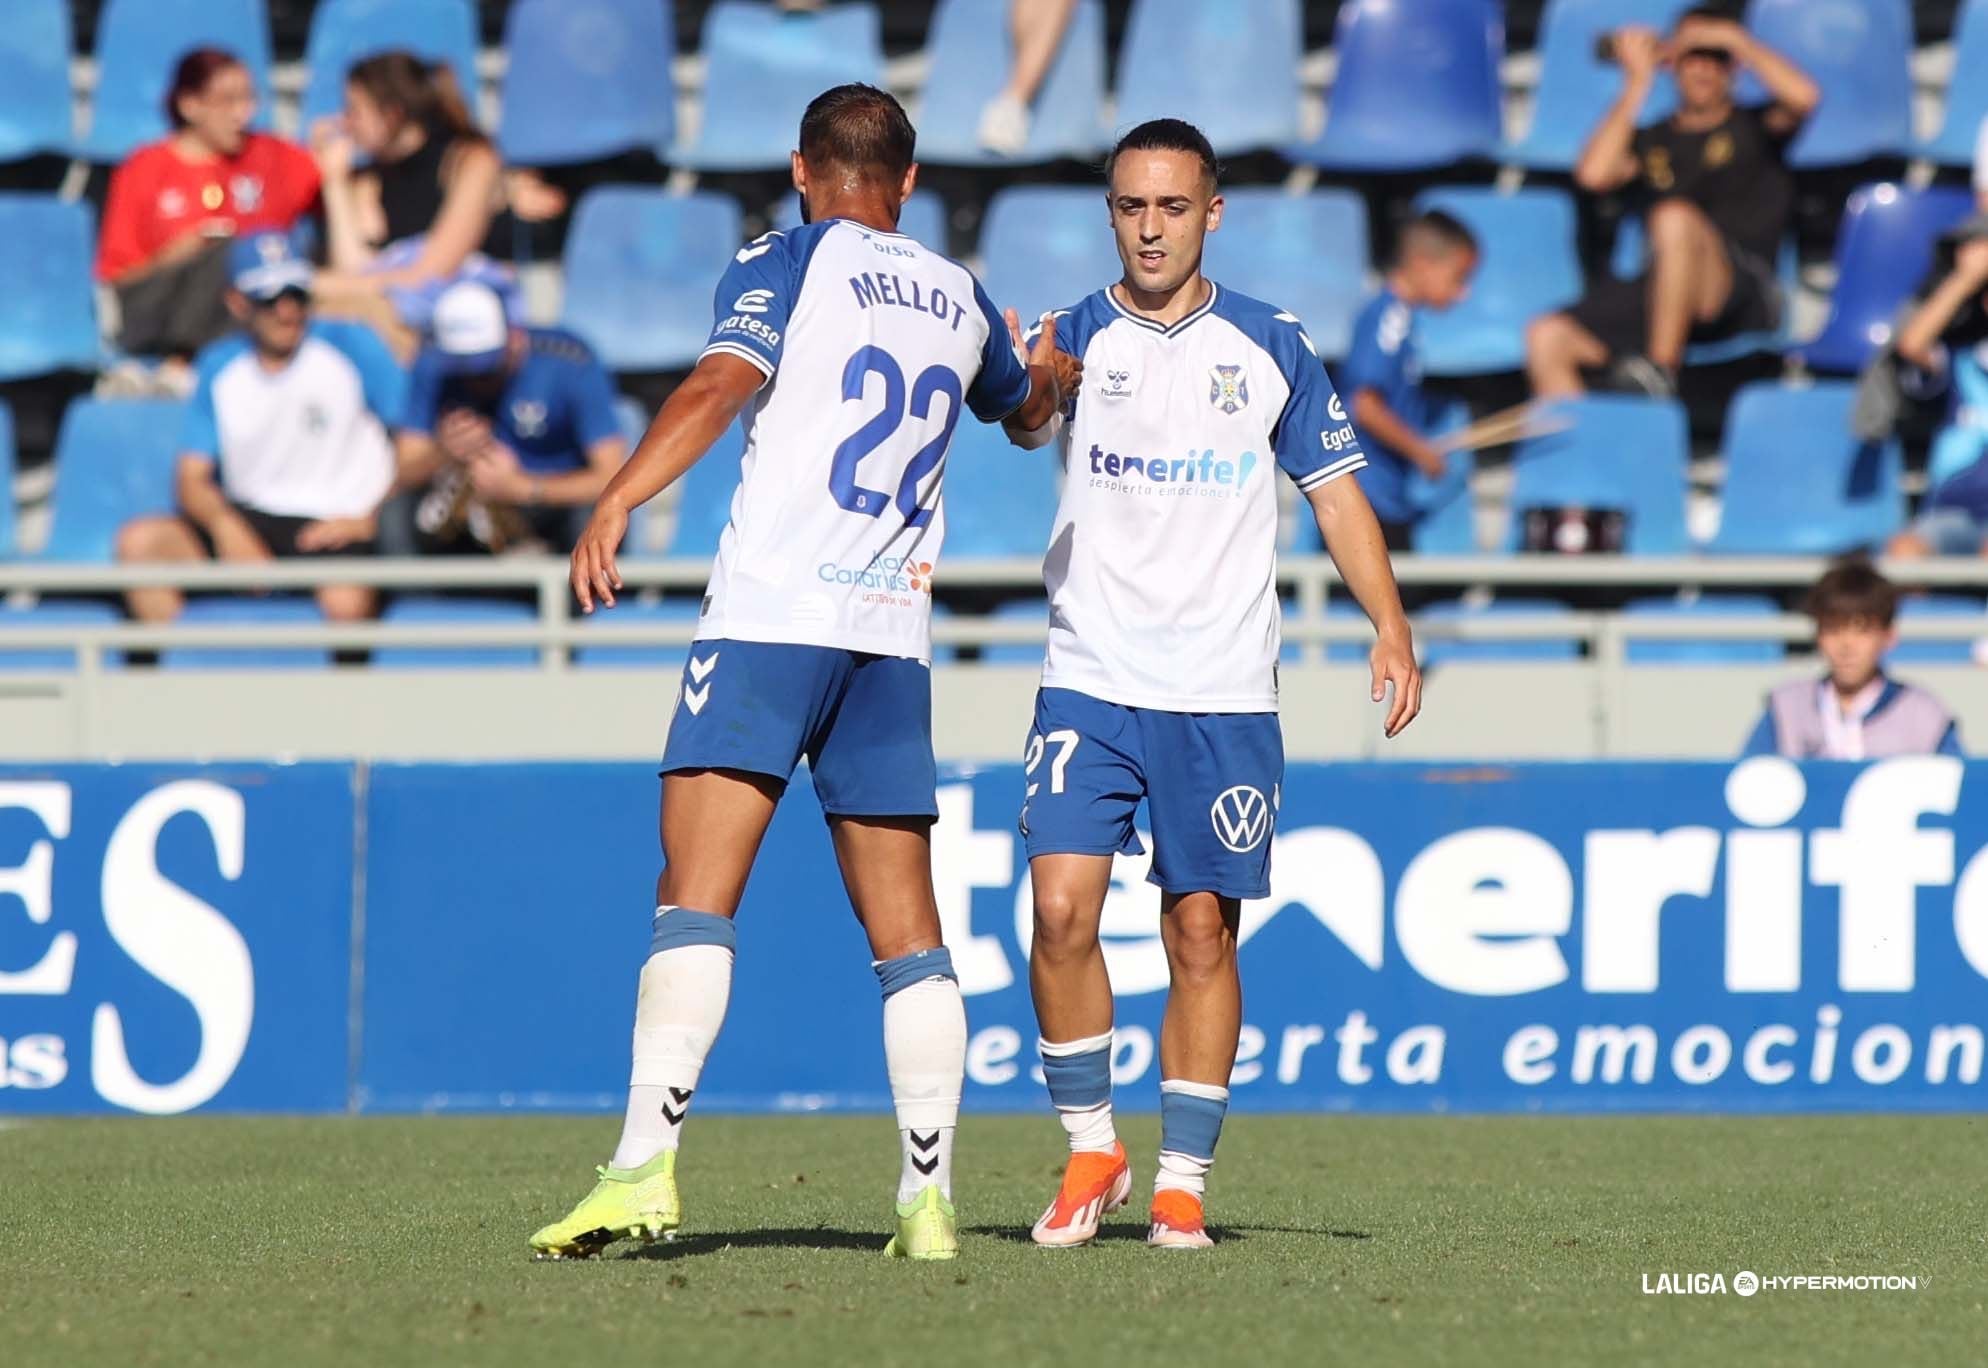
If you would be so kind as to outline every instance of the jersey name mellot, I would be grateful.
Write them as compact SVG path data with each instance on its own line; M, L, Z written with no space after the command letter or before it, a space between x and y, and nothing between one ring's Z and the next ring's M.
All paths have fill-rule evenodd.
M743 416L746 438L741 478L720 543L697 632L699 640L722 638L825 646L928 660L931 584L945 530L940 488L947 448L965 409L984 421L998 420L1027 398L1028 376L992 306L968 270L904 237L837 219L758 239L740 250L713 297L715 324L704 355L728 354L750 362L769 377Z
M1066 479L1044 570L1052 617L1043 682L1121 704L1182 712L1274 712L1281 622L1274 584L1277 511L1275 472L1280 468L1306 492L1365 465L1359 442L1297 318L1217 285L1205 306L1168 328L1134 316L1103 290L1057 315L1058 344L1084 362L1083 385L1063 428Z

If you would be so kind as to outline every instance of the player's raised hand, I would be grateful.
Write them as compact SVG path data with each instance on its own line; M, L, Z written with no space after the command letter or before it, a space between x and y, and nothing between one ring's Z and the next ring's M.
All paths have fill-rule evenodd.
M1039 332L1029 354L1028 360L1031 365L1040 365L1049 370L1055 378L1060 395L1068 396L1074 393L1080 385L1083 372L1082 361L1056 346L1056 317L1052 312L1042 315Z
M627 529L628 515L619 505L604 498L596 507L571 556L570 583L584 613L592 614L597 600L604 608L615 605L614 591L622 587L615 558Z
M1378 639L1370 655L1372 674L1371 700L1378 704L1385 699L1388 685L1392 683L1393 695L1383 733L1392 740L1419 715L1423 679L1414 657L1412 641L1405 629L1398 634L1386 633Z

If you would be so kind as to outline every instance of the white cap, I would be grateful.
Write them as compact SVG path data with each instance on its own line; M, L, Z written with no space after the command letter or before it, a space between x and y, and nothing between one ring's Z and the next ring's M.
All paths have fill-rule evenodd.
M433 343L445 360L447 369L456 374L492 370L502 362L508 345L509 325L501 297L490 286L474 281L461 281L446 288L438 297L432 315Z

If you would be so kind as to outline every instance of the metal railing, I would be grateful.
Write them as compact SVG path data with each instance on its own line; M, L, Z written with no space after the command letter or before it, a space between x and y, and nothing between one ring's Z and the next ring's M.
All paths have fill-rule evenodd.
M523 557L491 560L331 558L250 566L220 564L84 566L36 562L0 564L0 593L11 597L118 593L131 588L173 587L194 592L301 592L328 583L364 585L387 590L530 591L538 607L535 621L511 623L211 623L10 626L0 636L0 650L74 649L79 673L96 673L109 652L241 647L346 650L394 648L535 648L541 670L565 671L571 647L686 645L694 633L694 622L616 622L612 611L583 619L573 601L562 557ZM1830 564L1821 558L1666 558L1522 556L1499 557L1403 557L1395 569L1404 586L1526 591L1795 589L1813 582ZM1581 640L1596 663L1621 664L1630 640L1808 640L1813 626L1800 615L1629 617L1614 612L1569 610L1514 617L1491 615L1417 619L1418 639L1471 641ZM1330 560L1322 556L1284 559L1277 574L1295 604L1283 619L1284 638L1314 661L1327 643L1366 642L1372 631L1358 615L1327 616L1327 603L1343 586ZM1039 591L1041 567L1033 558L947 562L940 589ZM933 642L945 646L1040 643L1045 624L950 613L932 623ZM710 563L700 560L625 560L620 567L626 596L649 590L696 592L705 587ZM1914 587L1988 590L1988 561L1969 558L1889 563L1882 568ZM1910 617L1899 624L1907 639L1966 640L1988 637L1988 617Z

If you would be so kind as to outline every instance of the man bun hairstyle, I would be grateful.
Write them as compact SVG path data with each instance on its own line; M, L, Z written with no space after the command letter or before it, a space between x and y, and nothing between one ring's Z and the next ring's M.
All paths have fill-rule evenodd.
M1824 574L1807 596L1805 610L1817 623L1867 620L1888 628L1894 623L1899 597L1898 589L1867 560L1859 558L1840 562Z
M1158 118L1139 124L1120 138L1109 155L1105 165L1105 177L1108 185L1120 154L1136 151L1170 151L1190 154L1199 158L1210 187L1218 185L1220 168L1214 149L1205 134L1194 125L1178 118Z
M849 83L825 90L808 105L800 125L799 152L811 166L837 166L863 177L897 186L914 163L915 131L901 104L886 91L861 83Z

